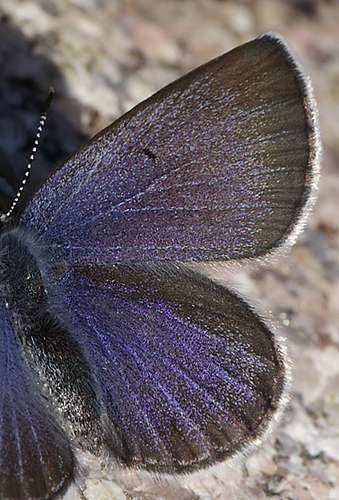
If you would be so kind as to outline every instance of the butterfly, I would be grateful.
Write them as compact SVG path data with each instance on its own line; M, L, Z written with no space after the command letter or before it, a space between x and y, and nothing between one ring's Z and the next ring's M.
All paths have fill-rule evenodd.
M4 217L0 240L0 499L5 500L49 499L69 486L74 478L77 448L100 456L104 452L121 466L171 474L196 471L229 458L263 436L283 404L287 378L284 354L267 322L237 293L188 268L184 262L217 260L238 261L264 257L293 244L315 199L321 152L316 106L309 81L305 78L291 51L280 35L266 34L195 69L145 100L90 140L53 171L18 214Z

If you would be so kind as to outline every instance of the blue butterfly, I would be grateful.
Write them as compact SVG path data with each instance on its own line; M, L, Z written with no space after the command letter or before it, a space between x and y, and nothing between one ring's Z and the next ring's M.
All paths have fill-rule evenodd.
M0 338L0 499L5 500L49 499L73 482L77 448L99 455L104 451L120 465L164 473L190 472L227 459L262 436L282 404L287 380L284 355L268 325L239 295L184 266L185 261L240 260L266 256L280 247L292 245L313 202L319 173L320 145L316 107L308 80L304 77L289 48L280 37L268 34L241 46L187 74L135 107L80 148L48 177L17 216L4 217L0 241Z

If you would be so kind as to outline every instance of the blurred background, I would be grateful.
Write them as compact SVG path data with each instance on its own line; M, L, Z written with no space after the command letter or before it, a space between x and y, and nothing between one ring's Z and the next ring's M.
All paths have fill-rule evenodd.
M271 267L246 267L229 276L222 270L209 270L221 280L232 279L232 283L275 319L291 358L293 376L291 401L282 419L259 449L252 455L215 470L175 481L154 481L136 474L121 474L88 457L84 461L81 486L87 499L140 500L167 499L175 500L256 499L277 498L295 500L338 500L339 492L339 2L335 0L82 0L0 0L0 187L3 208L12 199L28 160L42 105L49 86L55 86L56 93L26 194L26 198L54 167L90 137L134 105L174 79L206 61L268 31L278 31L288 40L312 81L318 105L324 148L322 177L319 188L319 196L306 230L290 254ZM75 486L67 493L67 499L80 499L79 492Z

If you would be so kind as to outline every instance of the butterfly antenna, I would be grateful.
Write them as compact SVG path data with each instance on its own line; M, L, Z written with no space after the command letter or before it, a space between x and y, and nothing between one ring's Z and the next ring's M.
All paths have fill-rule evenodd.
M0 220L3 224L10 216L17 205L19 200L21 196L30 173L32 166L38 147L42 131L45 124L47 118L47 114L55 92L53 87L50 87L44 104L40 118L39 124L35 138L34 144L32 148L31 154L21 184L18 190L11 206L7 213L1 215Z

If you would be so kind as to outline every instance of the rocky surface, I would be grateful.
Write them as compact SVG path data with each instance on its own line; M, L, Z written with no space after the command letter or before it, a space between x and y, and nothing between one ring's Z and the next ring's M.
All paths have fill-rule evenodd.
M279 498L297 500L337 500L339 495L339 5L337 1L297 0L275 1L267 0L243 1L201 0L57 0L0 0L0 147L16 168L18 175L25 169L41 106L48 86L53 85L57 93L26 196L52 168L91 135L162 86L201 63L267 31L277 31L283 34L294 48L312 80L318 104L324 145L323 169L318 199L306 230L290 254L273 267L247 267L232 273L231 278L235 284L280 323L279 328L286 342L293 366L292 397L289 405L278 425L257 451L214 470L176 480L152 480L148 477L104 467L90 456L83 457L83 470L77 484L67 492L67 499L80 499L79 485L88 500L116 499L217 500ZM218 279L226 279L224 271L218 270Z

